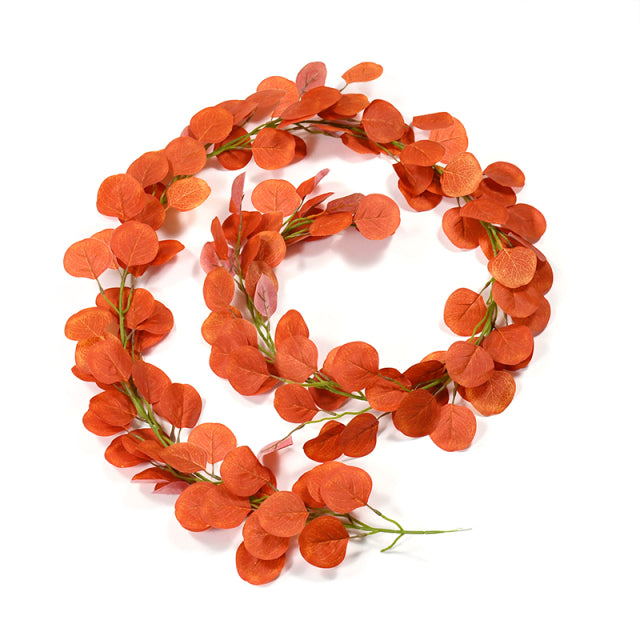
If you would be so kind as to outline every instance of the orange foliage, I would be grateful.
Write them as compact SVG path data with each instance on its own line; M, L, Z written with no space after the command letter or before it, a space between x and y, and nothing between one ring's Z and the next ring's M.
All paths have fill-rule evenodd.
M124 172L107 177L99 186L95 205L100 213L116 219L116 225L70 245L62 261L69 275L93 279L120 276L120 285L100 290L94 306L72 313L63 330L75 344L73 375L100 388L81 419L87 431L111 439L104 454L108 463L123 468L145 465L132 480L153 485L154 492L178 494L174 510L179 523L190 532L243 527L235 562L240 578L254 585L274 580L284 568L291 538L296 536L303 559L319 568L335 567L344 559L350 533L391 532L389 517L384 529L369 528L348 513L368 505L373 483L367 471L336 461L341 456L358 458L373 452L386 414L398 430L411 439L429 435L434 444L447 452L469 448L477 430L473 410L455 402L459 396L483 417L503 412L513 400L516 388L512 372L528 365L534 354L534 337L546 327L552 313L546 296L555 278L546 256L534 245L546 231L546 219L534 206L518 202L517 191L525 185L524 172L509 162L493 162L483 170L468 148L464 125L446 111L416 116L409 127L393 103L327 86L327 67L317 60L302 67L294 81L280 76L267 77L248 98L228 100L196 112L180 137L171 140L162 150L143 153ZM188 212L204 203L212 189L197 175L214 156L223 169L239 170L252 160L263 170L278 170L308 154L304 131L338 138L354 152L393 159L398 189L409 207L419 212L434 209L444 198L448 205L442 220L443 233L456 248L470 250L479 247L491 277L479 293L466 287L455 290L444 303L444 324L456 335L469 339L456 341L445 351L434 351L403 371L380 365L378 351L367 342L355 341L330 349L320 368L317 348L299 311L286 311L273 329L279 286L276 270L289 252L353 226L368 240L382 240L394 234L401 223L400 207L387 195L354 193L331 199L333 193L313 193L329 170L325 169L296 186L279 177L258 182L249 199L244 197L244 172L233 180L228 216L213 217L210 238L199 256L205 275L202 292L209 313L202 325L202 336L211 348L209 367L238 393L249 396L274 390L273 406L281 418L298 426L288 435L259 452L270 456L293 444L292 434L310 422L324 425L302 445L306 456L320 464L301 474L289 491L278 490L275 474L221 422L200 422L203 402L195 387L174 382L160 369L141 358L173 329L173 313L136 280L172 261L185 247L180 241L162 237L169 208ZM363 61L342 74L346 85L374 80L382 73L381 65ZM429 133L427 139L415 139L421 130ZM190 429L187 439L180 437L180 429ZM249 201L256 211L243 211ZM360 401L366 408L350 410Z

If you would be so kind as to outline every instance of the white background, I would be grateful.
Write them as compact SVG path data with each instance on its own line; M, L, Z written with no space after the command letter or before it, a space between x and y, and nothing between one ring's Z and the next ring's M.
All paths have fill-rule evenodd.
M341 634L352 637L487 638L637 638L638 571L638 345L638 80L640 9L638 0L528 2L322 2L307 6L296 2L18 2L3 10L2 193L3 314L2 578L8 590L0 602L2 637L189 638L258 634L265 639ZM466 124L471 150L483 166L501 159L523 168L528 181L519 198L544 212L549 227L540 244L555 270L550 328L537 339L533 363L517 377L518 395L503 415L479 419L478 437L468 451L448 455L426 440L408 440L387 427L374 454L358 462L374 477L371 502L409 528L471 528L461 533L403 540L391 553L381 555L382 538L351 545L345 563L333 571L312 568L292 549L283 575L271 585L255 588L239 580L233 562L239 531L189 534L174 520L172 496L154 496L103 460L104 441L86 431L80 422L94 389L72 377L73 345L62 336L65 319L94 300L94 284L65 275L61 258L68 245L113 223L95 212L95 195L102 178L122 171L142 152L164 147L200 108L250 94L266 75L293 77L303 65L318 59L328 64L328 85L341 86L340 74L360 60L383 64L384 76L362 90L394 103L407 117L446 109ZM365 340L378 347L383 365L402 368L454 340L441 323L443 301L456 287L480 287L486 280L484 261L475 254L452 251L439 229L442 210L417 214L404 207L402 228L390 240L372 244L352 234L307 247L282 264L280 309L299 308L323 352L348 340ZM210 171L213 196L196 212L180 215L173 228L187 248L173 267L147 285L175 312L176 332L150 357L176 381L194 384L206 400L202 420L223 422L255 450L288 431L267 399L239 399L207 366L208 350L198 331L205 316L197 258L212 215L225 213L232 173ZM347 154L338 143L310 141L310 158L276 175L298 183L326 166L332 171L322 184L337 194L383 192L399 199L389 162ZM280 457L281 488L307 467L305 458L289 449ZM269 176L248 165L248 187Z

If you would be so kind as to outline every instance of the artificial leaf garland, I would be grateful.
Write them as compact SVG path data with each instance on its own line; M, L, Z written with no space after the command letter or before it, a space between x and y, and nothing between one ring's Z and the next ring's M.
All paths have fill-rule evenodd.
M316 61L304 66L294 81L276 75L263 80L252 95L200 110L191 119L188 127L162 150L144 153L123 173L105 178L98 191L97 210L120 224L72 244L64 255L64 269L72 276L94 279L100 288L94 305L70 316L64 334L76 343L74 375L102 389L90 401L82 423L94 434L111 438L104 455L111 464L123 468L145 465L132 480L154 484L154 491L177 494L175 516L189 531L242 527L243 540L236 552L237 573L251 584L265 584L281 574L292 539L296 539L303 559L317 567L330 569L344 560L349 539L385 532L394 536L386 551L405 535L441 533L429 530L409 530L368 504L374 483L366 470L338 461L338 457L363 458L375 448L380 421L386 418L408 438L429 436L435 445L449 452L469 447L476 432L476 417L469 405L484 417L504 411L515 395L513 371L527 366L533 355L533 337L545 328L551 312L546 296L554 277L546 257L534 246L546 229L545 217L531 205L517 202L516 190L524 185L524 173L512 163L494 162L483 169L470 152L463 123L445 112L415 116L409 125L392 103L349 91L350 84L375 80L382 72L380 65L365 61L344 72L341 90L326 86L325 64ZM297 426L257 455L221 423L201 422L202 398L190 384L172 382L168 375L145 359L145 354L173 329L172 312L137 282L149 270L163 267L184 248L178 241L157 238L168 208L189 211L204 203L212 189L196 174L212 161L229 170L240 170L252 160L264 170L278 169L306 156L305 132L335 137L356 153L385 156L392 161L401 194L414 211L428 211L449 197L453 205L443 215L443 231L456 248L481 249L488 261L489 281L479 290L457 288L444 303L444 322L458 338L446 349L428 354L403 372L381 364L375 347L359 340L335 347L322 360L301 313L288 309L272 329L270 320L277 308L279 283L275 272L292 244L319 240L353 227L373 242L393 235L401 223L399 206L385 194L315 194L326 169L296 187L284 179L264 180L245 198L243 173L233 181L228 216L211 221L212 238L201 250L204 301L210 313L202 325L202 335L210 346L210 368L243 396L274 392L274 408L281 418ZM289 490L278 489L274 473L258 456L293 444L292 435L309 424L320 425L319 433L304 443L304 453L317 464L303 473ZM366 507L385 522L380 526L369 525L353 512ZM110 269L119 274L120 286L104 289L99 277ZM242 308L233 305L239 293Z

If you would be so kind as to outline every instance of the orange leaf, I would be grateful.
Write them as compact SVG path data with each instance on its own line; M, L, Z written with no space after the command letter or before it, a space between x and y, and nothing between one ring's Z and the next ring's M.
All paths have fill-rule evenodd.
M294 159L296 144L294 136L289 132L272 128L266 128L261 130L257 133L251 146L253 156L256 163L260 168L270 170L282 168L287 165Z
M306 388L298 384L290 383L277 388L274 397L274 406L280 417L289 422L298 423L306 422L312 419L317 414L318 409L309 392Z
M224 235L228 244L234 247L238 241L238 236L240 233L240 243L247 239L250 235L254 233L261 223L262 217L260 213L256 211L240 211L242 212L232 214L222 223L222 227Z
M368 106L370 102L366 95L358 93L342 93L342 94L338 102L331 107L331 111L337 116L344 118L353 118L364 109Z
M482 179L482 170L476 158L470 153L465 151L457 154L452 158L444 168L440 180L443 193L450 197L461 197L473 193L478 187Z
M301 336L291 336L281 342L277 349L274 362L280 376L288 380L296 382L305 382L311 375L317 371L318 365L318 351L316 345L308 338Z
M207 460L207 452L193 443L185 442L172 444L162 450L161 460L178 471L188 474L195 473L206 468Z
M480 346L475 345L469 342L459 341L452 344L444 356L448 374L453 381L465 387L472 387L481 385L488 380L494 369L494 362L486 351Z
M334 460L343 454L343 449L339 442L340 435L345 428L343 424L335 420L331 420L324 424L318 435L314 438L307 441L303 446L304 452L308 458L317 462L325 462Z
M202 324L201 331L203 337L207 343L211 345L214 343L219 330L224 326L228 320L241 318L241 314L239 310L231 305L227 307L220 307L210 313Z
M273 117L279 117L284 110L291 104L297 102L299 98L298 88L294 82L281 76L271 76L260 82L257 88L258 91L262 91L275 90L283 92L272 113Z
M314 237L326 237L339 233L351 225L353 221L353 215L349 212L337 212L333 213L323 213L315 218L309 228L309 234Z
M314 519L308 523L300 534L298 540L300 552L303 557L309 564L321 568L331 568L337 566L344 560L349 539L349 534L340 520L334 516L325 515Z
M181 136L168 143L164 150L165 155L169 162L174 176L182 175L187 176L193 176L203 169L207 161L207 153L202 143L188 136Z
M309 337L309 330L301 314L295 310L289 310L281 317L276 326L275 333L275 342L276 350L290 336L296 336Z
M261 525L258 518L257 512L253 512L246 520L242 532L244 545L247 551L253 556L261 560L273 560L278 558L285 554L289 546L289 537L284 537L272 535L265 530Z
M149 264L156 256L159 249L159 241L156 233L149 225L135 221L127 221L114 230L111 240L111 249L116 257L127 267Z
M543 304L543 295L536 286L534 282L515 288L506 287L499 282L494 282L492 289L492 295L497 305L506 313L512 317L525 317L534 314L538 308Z
M341 137L342 142L345 146L354 151L361 154L380 154L380 149L375 144L367 139L355 136L349 132L345 132Z
M124 434L116 437L107 448L104 455L106 460L115 467L122 468L129 468L143 463L147 460L146 456L142 456L131 453L124 447L123 440L129 437L128 434Z
M398 407L404 396L407 392L407 388L411 386L411 381L395 369L389 368L384 368L379 370L377 377L366 388L365 393L367 400L373 409L381 411L395 411Z
M111 334L108 334L88 350L86 355L88 368L96 380L104 384L113 384L127 381L131 375L133 362L130 354L123 346L120 340Z
M453 292L446 301L444 309L444 323L456 334L462 336L472 336L483 327L479 326L487 311L486 305L482 295L465 288L460 288Z
M128 426L137 415L137 411L131 400L120 391L112 390L107 390L98 394L92 398L89 403L89 408L99 419L112 426Z
M179 429L186 428L192 428L197 424L202 408L202 400L195 388L188 384L174 383L170 383L164 390L158 403L153 407L159 415L169 421L169 423Z
M125 315L125 327L129 329L135 329L152 315L155 310L155 300L152 295L148 290L141 288L136 288L133 292L128 295L124 302L124 306L128 308Z
M412 121L412 126L421 130L431 130L448 128L453 126L454 120L450 114L446 112L437 112L439 113L428 114L414 117Z
M203 295L206 306L212 310L229 307L235 295L235 282L233 277L224 267L216 267L208 273L203 284Z
M402 433L407 436L416 438L425 436L431 433L435 427L440 412L440 408L434 396L427 389L417 389L405 395L399 405L397 410L393 412L392 417L394 426Z
M323 86L317 86L304 93L301 97L300 101L290 105L281 114L282 122L280 126L286 125L308 119L325 110L331 107L340 100L341 94L337 89Z
M214 157L226 170L239 170L248 164L252 157L251 149L241 148L233 148L217 153ZM248 134L247 130L241 127L234 126L232 130L226 138L215 145L215 151L231 142L246 137L248 141Z
M353 219L356 226L363 236L371 240L381 240L393 234L400 224L400 211L398 205L390 197L380 194L371 194L365 196L360 200Z
M156 230L160 229L164 224L166 217L165 208L158 198L150 194L146 194L145 206L142 212L133 218L132 219L142 223L144 223ZM164 190L164 185L162 188L162 193Z
M193 532L205 531L211 527L203 519L201 513L201 506L206 496L213 491L215 486L211 483L202 481L190 485L182 492L176 501L175 506L175 515L180 524L186 529Z
M94 337L98 338L103 336L107 328L113 321L113 317L108 311L95 307L91 307L80 311L72 315L66 322L64 332L67 338L78 341Z
M436 129L432 129L429 134L429 139L433 141L438 142L445 148L445 154L441 161L447 163L457 154L466 151L468 144L468 140L465 129L461 122L453 117L453 124L447 127L441 127Z
M196 445L205 451L208 463L215 463L222 460L226 454L237 446L237 441L235 436L229 428L220 423L202 423L193 428L188 437L188 442Z
M207 182L198 177L187 177L171 183L166 191L167 205L180 211L186 211L194 209L202 204L210 195L211 189Z
M431 439L437 446L446 451L456 451L465 449L469 447L476 433L476 419L471 410L466 407L449 404L442 408L438 422L435 429L430 435Z
M487 166L484 170L484 175L490 178L500 185L507 187L514 187L516 188L524 186L525 181L525 177L522 171L516 166L510 163L504 162L496 162Z
M382 73L384 68L380 65L372 62L361 62L350 68L341 76L347 84L358 82L364 82L371 81L378 78Z
M244 271L248 267L249 263L255 260L263 261L273 268L279 265L285 257L286 251L286 245L282 236L277 231L260 231L251 237L247 242L242 252L242 267Z
M372 488L372 480L368 473L362 469L338 463L333 463L337 466L333 466L320 478L320 492L324 502L334 513L347 513L367 504Z
M165 335L173 328L173 316L170 310L160 302L156 300L154 303L154 311L150 316L138 325L138 332L135 337L138 338L141 331L147 332L153 334Z
M301 497L306 505L312 508L321 508L325 506L319 495L315 498L311 496L308 487L308 481L315 474L311 473L318 467L314 467L313 469L302 474L292 486L292 491Z
M272 535L282 537L291 537L299 534L304 527L309 514L303 501L297 494L290 491L280 491L269 496L257 509L258 521L265 531Z
M462 209L459 206L446 211L443 216L442 221L442 227L445 234L454 246L463 249L472 249L478 247L479 243L479 238L484 234L484 230L479 221L472 218L464 217L460 215Z
M126 173L137 181L144 188L154 185L154 184L162 182L169 172L169 166L167 158L162 151L153 151L145 153L133 162L128 168Z
M469 201L459 210L459 214L464 217L482 221L492 224L497 224L501 225L505 223L508 217L508 212L505 206L496 201L481 198L476 200Z
M362 457L372 452L376 445L379 420L374 415L367 413L355 416L345 427L342 431L339 437L338 444L343 450L344 455L351 457Z
M154 467L150 467L134 475L131 480L132 482L149 483L168 482L172 482L176 480L176 477L169 471Z
M245 497L253 495L266 483L270 481L268 470L261 464L249 447L241 446L233 449L227 453L222 462L220 469L220 475L227 489L235 495Z
M250 345L238 347L229 356L226 363L226 375L234 390L243 395L251 396L261 392L264 384L270 380L270 375L265 358L258 348Z
M158 402L164 391L171 382L168 376L159 368L149 363L137 359L133 364L132 371L132 378L138 392L147 402L154 404Z
M260 585L268 583L276 579L280 574L285 566L286 558L286 553L279 558L268 560L263 560L255 557L247 551L243 542L238 547L236 554L236 565L237 571L240 577L247 582L254 585Z
M442 195L433 193L427 190L417 195L410 192L405 185L402 180L398 180L398 187L399 190L405 198L408 204L416 211L427 211L432 209L438 205L442 199Z
M105 243L97 239L89 238L77 242L71 245L65 253L63 261L64 269L71 275L75 277L83 277L93 279L97 278L110 267L113 259L111 251Z
M549 302L543 297L539 306L533 314L523 317L516 317L512 316L512 320L514 324L527 326L531 331L534 336L542 332L546 327L549 321L551 312Z
M478 412L486 416L498 414L505 410L512 400L516 389L516 385L512 375L506 371L500 371L496 370L492 374L490 378L482 385L465 390L465 399L469 401Z
M304 480L306 486L306 490L309 496L315 503L321 507L327 506L321 494L321 487L325 477L341 467L345 466L344 464L336 461L329 461L316 466L301 476L300 480Z
M161 459L162 452L164 451L164 445L158 439L155 433L150 428L142 428L130 431L122 441L124 448L131 454L142 456L146 459Z
M181 251L184 249L184 245L177 240L169 239L159 240L159 247L158 252L151 264L156 266L164 264L173 258Z
M488 261L488 270L495 279L506 287L515 288L525 285L532 281L536 271L537 259L534 252L524 247L515 247L511 248L507 247L502 249L492 258Z
M546 229L546 221L543 214L538 210L530 205L522 203L518 203L508 207L508 217L504 224L508 228L532 243L537 242L542 236Z
M375 348L364 342L357 341L348 343L339 347L335 353L330 374L344 390L349 392L361 390L373 382L377 374L379 366L379 357Z
M271 179L260 182L254 189L251 198L252 203L256 209L263 213L280 213L285 217L290 215L301 205L301 198L292 184L285 180L275 179Z
M217 106L206 108L198 112L191 118L189 126L190 131L199 142L205 144L217 143L225 139L231 131L233 127L234 121L233 115L223 107Z
M401 113L390 103L384 100L376 99L371 102L368 107L364 110L362 118L362 124L366 134L371 141L381 143L387 143L397 140L402 136L406 129L406 125Z
M99 212L105 215L119 218L123 220L131 218L141 213L146 203L146 197L142 185L129 174L118 174L106 178L101 184L98 190L96 206Z
M517 197L513 189L500 185L489 178L483 178L474 197L479 198L481 197L496 201L505 206L511 206L516 203Z
M251 504L248 498L244 496L240 496L229 490L230 489L224 484L213 485L213 490L204 493L199 512L203 521L210 526L219 529L229 529L234 528L240 525L251 511Z
M483 347L495 362L506 365L516 365L528 359L533 352L534 346L533 335L529 328L523 325L517 325L514 324L494 329L484 340L482 344Z
M96 435L104 437L115 435L123 431L125 427L110 425L100 419L92 410L88 410L83 416L82 420L83 424L87 430Z
M439 143L429 140L421 140L405 146L400 153L399 158L402 163L426 167L430 167L438 162L443 158L445 151L444 147Z
M398 176L399 182L403 187L406 192L414 196L417 196L424 192L431 184L434 178L434 169L430 166L422 166L411 164L404 164L398 162L393 165L394 170Z
M248 321L242 318L228 318L218 329L215 335L209 340L212 347L210 359L209 363L212 370L220 377L227 378L227 373L226 369L229 357L237 348L248 345L257 347L258 343L258 339L257 332L254 325Z

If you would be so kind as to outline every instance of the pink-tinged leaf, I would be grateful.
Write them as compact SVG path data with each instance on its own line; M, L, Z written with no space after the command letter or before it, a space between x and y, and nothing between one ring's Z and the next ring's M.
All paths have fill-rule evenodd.
M270 443L266 445L260 450L258 455L261 456L276 452L293 445L293 440L292 436L288 436L284 439L275 441Z
M244 192L245 173L240 173L234 180L232 185L231 196L230 211L233 213L239 213L241 210L242 201Z
M327 70L325 64L321 62L311 62L304 66L298 73L296 79L296 84L299 94L301 95L305 92L315 87L319 87L324 86L327 74Z
M191 485L185 481L179 480L169 482L160 482L156 484L153 492L157 494L175 495L179 495L186 489Z
M220 260L216 252L215 246L215 242L211 241L204 244L200 255L200 265L204 272L208 273L216 267L221 266Z
M258 280L254 297L254 304L259 313L264 317L267 318L271 317L277 308L277 291L274 283L264 272Z

